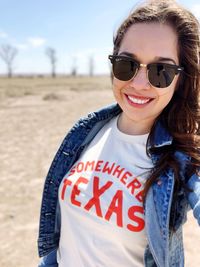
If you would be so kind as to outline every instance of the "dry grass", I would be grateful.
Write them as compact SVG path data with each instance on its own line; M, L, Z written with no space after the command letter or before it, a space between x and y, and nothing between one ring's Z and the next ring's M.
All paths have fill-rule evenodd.
M10 79L1 77L0 80L0 99L7 97L18 97L27 95L31 95L43 93L47 92L47 93L51 92L54 93L64 90L62 89L74 91L87 90L87 91L92 90L104 90L110 88L109 84L110 78L106 76L92 77L79 76L75 77L70 76L66 77L63 76L53 79L49 77L37 78L39 77L21 78L14 78Z
M79 117L87 113L113 101L109 77L87 78L88 77L66 78L62 77L57 79L45 78L14 78L12 79L0 78L0 119L1 123L0 132L0 145L1 149L0 158L1 165L0 172L1 181L0 194L0 221L1 239L0 262L0 267L32 267L37 265L38 259L36 245L40 205L43 185L46 174L52 159L61 141L68 130ZM196 250L199 248L200 234L196 222L192 219L190 214L190 218L185 228L186 259L189 267L199 267L200 257Z

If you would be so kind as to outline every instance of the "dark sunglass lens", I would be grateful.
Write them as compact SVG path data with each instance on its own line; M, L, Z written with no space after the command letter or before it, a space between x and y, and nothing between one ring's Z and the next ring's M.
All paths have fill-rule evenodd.
M148 76L149 80L150 83L155 87L159 88L163 88L167 87L171 84L173 80L175 75L175 71L174 68L171 67L164 64L151 64L149 68Z
M134 75L136 71L137 67L135 63L126 59L124 59L116 58L113 63L113 70L114 76L118 79L123 81L127 81L131 79Z

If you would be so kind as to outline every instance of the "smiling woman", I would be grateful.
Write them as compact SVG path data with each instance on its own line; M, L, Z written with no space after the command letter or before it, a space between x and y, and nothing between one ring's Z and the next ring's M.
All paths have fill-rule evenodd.
M199 74L199 58L200 46L198 21L189 11L178 5L175 1L153 0L146 2L133 11L120 26L114 39L113 55L108 55L112 65L112 80L113 92L117 103L90 114L85 118L79 120L65 138L54 159L45 182L41 211L39 238L39 255L43 257L39 267L90 267L99 266L114 267L118 266L135 267L159 267L184 266L184 257L182 235L182 226L186 220L186 215L189 207L193 209L195 217L200 225L200 181L199 172L200 162L199 151L200 147L199 128L200 109L199 102L200 81Z

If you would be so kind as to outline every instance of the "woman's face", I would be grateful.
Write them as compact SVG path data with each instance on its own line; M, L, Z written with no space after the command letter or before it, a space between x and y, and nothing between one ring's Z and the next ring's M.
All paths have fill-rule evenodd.
M178 78L178 74L174 79L170 86L166 88L157 88L148 83L147 70L145 67L141 67L134 78L128 81L121 81L114 77L113 80L113 92L115 97L123 112L119 119L118 126L120 130L128 134L143 134L149 132L156 118L169 103L174 93ZM178 54L178 42L177 35L171 26L157 23L138 23L130 27L124 36L119 49L118 55L125 55L129 54L140 63L147 64L155 62L159 62L179 65Z

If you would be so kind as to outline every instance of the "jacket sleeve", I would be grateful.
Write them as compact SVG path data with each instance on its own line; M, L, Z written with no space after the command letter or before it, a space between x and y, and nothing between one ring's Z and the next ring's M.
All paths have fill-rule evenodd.
M38 266L39 267L58 267L57 258L57 250L54 250L47 255L41 258L41 260Z
M199 225L200 225L200 176L196 174L195 174L193 175L192 175L188 182L188 187L193 191L188 193L188 200L191 207L193 211L194 216L197 220Z

